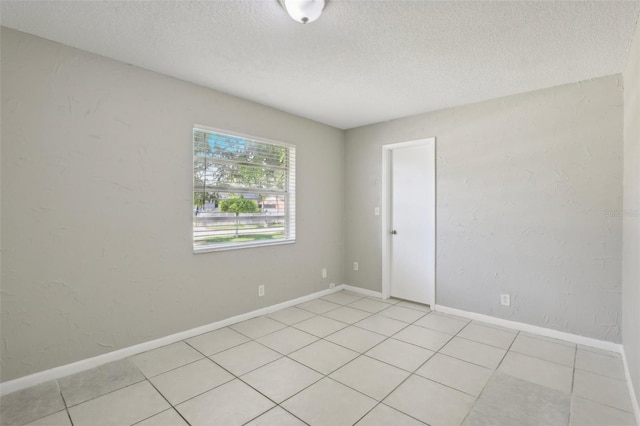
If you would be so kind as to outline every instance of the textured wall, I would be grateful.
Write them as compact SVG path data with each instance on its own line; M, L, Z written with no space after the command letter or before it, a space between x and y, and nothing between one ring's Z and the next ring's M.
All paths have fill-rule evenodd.
M435 136L437 177L437 234L436 303L442 305L620 343L621 277L621 218L608 213L622 209L622 78L617 75L400 119L347 131L346 157L347 265L359 260L359 272L345 269L346 283L374 290L381 290L381 219L373 215L373 208L381 203L381 145ZM511 293L511 307L499 306L499 293Z
M1 29L2 81L2 282L1 321L2 381L171 334L327 288L330 282L343 282L343 224L344 136L341 131L256 104L12 30ZM298 215L297 244L193 255L191 242L192 152L191 131L195 123L296 144L298 164ZM266 284L266 297L257 299L257 284ZM326 265L330 277L323 281L319 270Z
M640 404L640 171L640 23L639 21L624 74L624 142L623 221L623 284L622 288L623 302L622 334L625 351L639 406Z

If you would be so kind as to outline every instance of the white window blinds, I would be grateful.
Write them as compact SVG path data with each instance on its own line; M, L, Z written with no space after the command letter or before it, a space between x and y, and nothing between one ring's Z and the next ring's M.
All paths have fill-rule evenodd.
M193 247L196 252L289 242L295 242L295 146L224 133L196 126L193 130L194 159L193 204Z

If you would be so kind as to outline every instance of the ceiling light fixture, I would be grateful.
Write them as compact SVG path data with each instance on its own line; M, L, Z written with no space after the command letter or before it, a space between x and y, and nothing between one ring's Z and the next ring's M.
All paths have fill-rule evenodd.
M319 18L325 8L326 0L278 0L281 5L295 21L305 24L308 23L313 22Z

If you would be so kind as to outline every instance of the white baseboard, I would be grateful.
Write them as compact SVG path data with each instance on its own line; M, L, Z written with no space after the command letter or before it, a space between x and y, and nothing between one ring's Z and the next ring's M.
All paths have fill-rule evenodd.
M622 353L622 345L613 342L605 341L551 329L520 322L503 319L487 315L461 310L440 305L434 305L433 310L444 313L460 316L466 318L504 327L532 333L544 336L593 347L618 353Z
M39 372L8 381L0 383L0 396L4 395L46 382L94 368L107 363L119 360L180 341L211 331L256 317L267 314L342 290L345 285L339 285L332 289L328 289L242 314L209 324L150 341L75 362Z
M626 354L624 349L624 345L622 345L622 350L621 352L624 369L629 392L631 398L631 402L633 410L635 416L636 424L640 425L640 406L638 403L637 395L635 391L627 361Z
M345 284L342 284L342 288L345 290L364 295L371 297L382 298L382 293L380 292L353 286Z

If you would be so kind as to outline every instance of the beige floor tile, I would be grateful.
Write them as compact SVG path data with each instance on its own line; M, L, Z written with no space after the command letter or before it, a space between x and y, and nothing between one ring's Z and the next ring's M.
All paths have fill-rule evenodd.
M317 337L292 327L288 327L257 339L258 342L278 352L286 355L312 343L319 339Z
M323 314L330 311L338 308L342 305L324 300L320 299L316 299L297 305L298 308L317 314Z
M397 320L408 323L412 323L427 314L421 311L400 306L395 305L384 310L380 312L380 316L381 315Z
M631 402L626 382L588 372L580 369L576 369L574 375L574 382L573 389L574 395L580 397L625 411L632 412Z
M358 356L358 353L337 344L324 340L320 340L298 351L289 354L289 357L323 374L329 374L347 363Z
M620 380L625 380L626 378L623 364L621 359L600 353L578 349L576 355L575 367L583 370Z
M508 349L515 338L518 331L498 329L493 327L481 325L477 323L473 322L466 326L463 330L458 333L458 336L464 338L504 349Z
M285 409L308 424L322 426L345 426L352 425L376 405L376 401L329 378L324 378L286 401L282 405Z
M385 339L385 336L375 333L353 326L349 326L325 338L327 340L361 353L365 352Z
M506 353L506 350L465 339L454 337L447 345L442 348L441 353L488 368L494 369L497 368Z
M376 313L381 311L386 308L390 307L390 304L368 298L365 298L350 304L349 307L362 310L371 313Z
M187 343L205 355L209 356L222 351L244 343L250 340L249 338L239 333L228 327L224 327L186 340Z
M428 328L434 330L449 334L456 334L471 321L462 318L445 315L433 312L415 322L414 325Z
M135 424L135 426L189 426L180 415L173 408L155 415L141 422Z
M203 355L188 345L184 342L178 342L131 357L130 359L142 372L147 377L152 377L170 370L203 358Z
M68 414L66 410L63 410L32 422L26 424L25 426L72 426L72 424ZM4 425L4 421L1 423Z
M632 413L627 412L578 397L574 396L572 399L570 423L569 426L601 426L605 425L628 426L636 426L635 419Z
M438 351L454 336L447 334L414 325L410 325L393 336L396 339L404 341L434 351Z
M331 378L365 394L379 401L385 397L396 387L409 376L410 373L366 356L360 356L336 371L330 375Z
M242 382L236 379L187 401L175 407L192 426L199 426L220 425L229 426L242 425L272 408L274 403Z
M278 406L272 409L246 424L246 426L305 426L305 423L298 419L294 416Z
M478 396L495 370L483 367L441 354L436 354L415 372L416 374L474 396Z
M397 320L381 315L373 315L365 319L354 324L357 327L361 328L380 334L387 336L391 336L406 327L407 327L407 323ZM395 308L395 306L388 308L391 309Z
M520 333L516 338L509 351L516 352L537 358L571 367L574 365L575 353L575 347L561 344L547 340L543 340Z
M442 425L460 425L475 401L474 397L418 376L412 375L389 396L385 399L384 403L423 422L433 426Z
M549 387L567 393L571 392L572 379L573 369L565 366L514 352L508 352L501 364L498 370L508 375L535 383L539 385Z
M411 344L391 338L382 342L367 352L366 355L405 370L413 372L435 353L430 350Z
M65 409L65 405L59 391L58 385L55 381L51 381L3 396L0 400L0 419L2 419L2 425L22 425Z
M358 422L356 426L382 426L386 425L399 426L424 426L424 423L419 421L384 404L379 404Z
M283 323L287 325L292 325L294 324L310 318L316 315L312 312L301 309L294 306L285 309L279 310L268 315L268 317Z
M254 341L252 341L216 354L210 357L212 360L233 374L239 376L275 360L281 357L282 355Z
M42 426L69 425L134 424L141 426L185 426L187 414L194 426L198 424L302 425L306 423L314 425L381 425L458 424L463 417L465 426L529 425L534 426L632 425L634 419L620 354L485 323L430 311L428 307L394 299L384 300L341 291L303 304L306 309L292 307L202 335L68 377L52 382L0 398L2 425ZM71 408L66 412L61 392ZM226 370L243 377L240 381ZM181 411L174 410L165 398Z
M296 324L293 327L321 338L333 333L348 326L345 323L321 316L317 316Z
M360 295L353 293L345 291L340 291L326 296L323 296L322 299L334 303L345 305L352 303L365 297L364 295Z
M59 385L67 406L73 406L83 402L141 381L145 380L144 376L136 366L128 359L118 360L98 367L62 378L58 380Z
M74 426L129 425L148 418L169 408L169 404L165 400L146 380L69 408L69 412Z
M285 357L257 369L241 377L242 380L261 393L277 403L281 402L317 381L321 379L323 375L297 362Z
M356 322L360 321L370 316L372 313L351 308L347 306L342 307L328 312L323 315L323 316L340 321L345 323L352 324Z
M172 405L176 405L184 401L207 391L233 379L235 377L209 359L205 358L154 377L150 379L152 383L164 396Z
M479 398L463 423L466 426L500 426L504 425L533 426L566 426L569 420L570 400L569 395L563 392L513 377L496 371L485 387Z
M261 316L229 326L236 331L250 338L255 339L279 330L285 327L285 325L268 317Z

